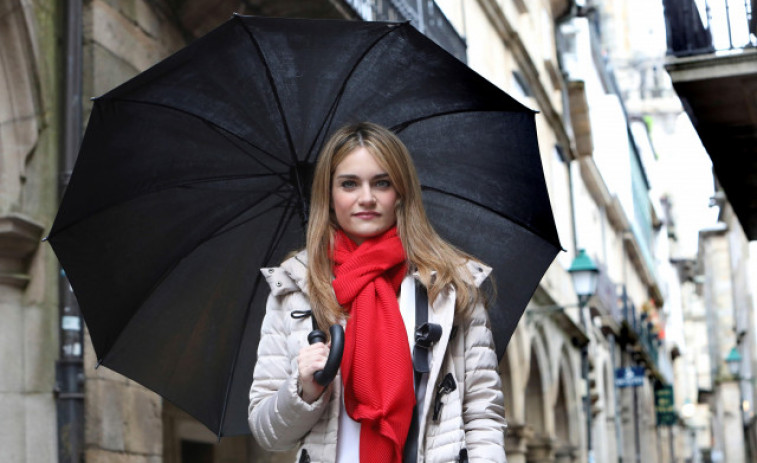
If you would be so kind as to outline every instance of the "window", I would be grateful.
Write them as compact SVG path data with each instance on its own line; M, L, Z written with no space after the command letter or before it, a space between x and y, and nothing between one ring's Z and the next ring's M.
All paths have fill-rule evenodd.
M214 463L214 449L212 444L203 443L191 441L183 440L181 442L181 463Z

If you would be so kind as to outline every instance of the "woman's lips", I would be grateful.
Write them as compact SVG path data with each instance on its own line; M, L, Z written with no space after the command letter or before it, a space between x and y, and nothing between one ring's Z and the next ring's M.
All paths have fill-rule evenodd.
M359 213L354 213L353 216L357 217L357 218L365 220L369 220L379 216L380 214L376 212L357 212Z

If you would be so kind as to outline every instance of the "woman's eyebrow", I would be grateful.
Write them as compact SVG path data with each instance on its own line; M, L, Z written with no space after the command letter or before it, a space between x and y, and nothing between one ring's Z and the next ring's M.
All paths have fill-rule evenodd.
M335 178L344 179L357 179L361 178L357 175L353 174L340 174L335 177ZM386 178L390 177L388 173L380 173L372 177L373 180Z

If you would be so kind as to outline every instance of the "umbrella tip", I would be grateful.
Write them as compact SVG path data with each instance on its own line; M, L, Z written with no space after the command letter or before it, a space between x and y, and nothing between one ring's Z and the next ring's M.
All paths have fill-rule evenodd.
M44 237L43 237L41 241L42 242L47 242L49 239L49 235Z
M98 359L98 360L95 366L95 369L97 369L102 365L103 361L103 359Z

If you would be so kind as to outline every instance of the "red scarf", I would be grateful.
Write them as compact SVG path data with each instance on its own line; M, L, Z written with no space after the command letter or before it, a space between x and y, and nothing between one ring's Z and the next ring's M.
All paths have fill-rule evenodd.
M345 333L345 346L341 367L346 411L351 418L361 423L360 444L360 463L373 463L402 462L403 449L411 422L415 401L412 370L412 359L404 323L399 310L397 294L407 269L405 253L395 227L376 237L365 240L359 247L340 230L336 234L334 249L334 279L332 283L339 304L346 308L350 315Z

